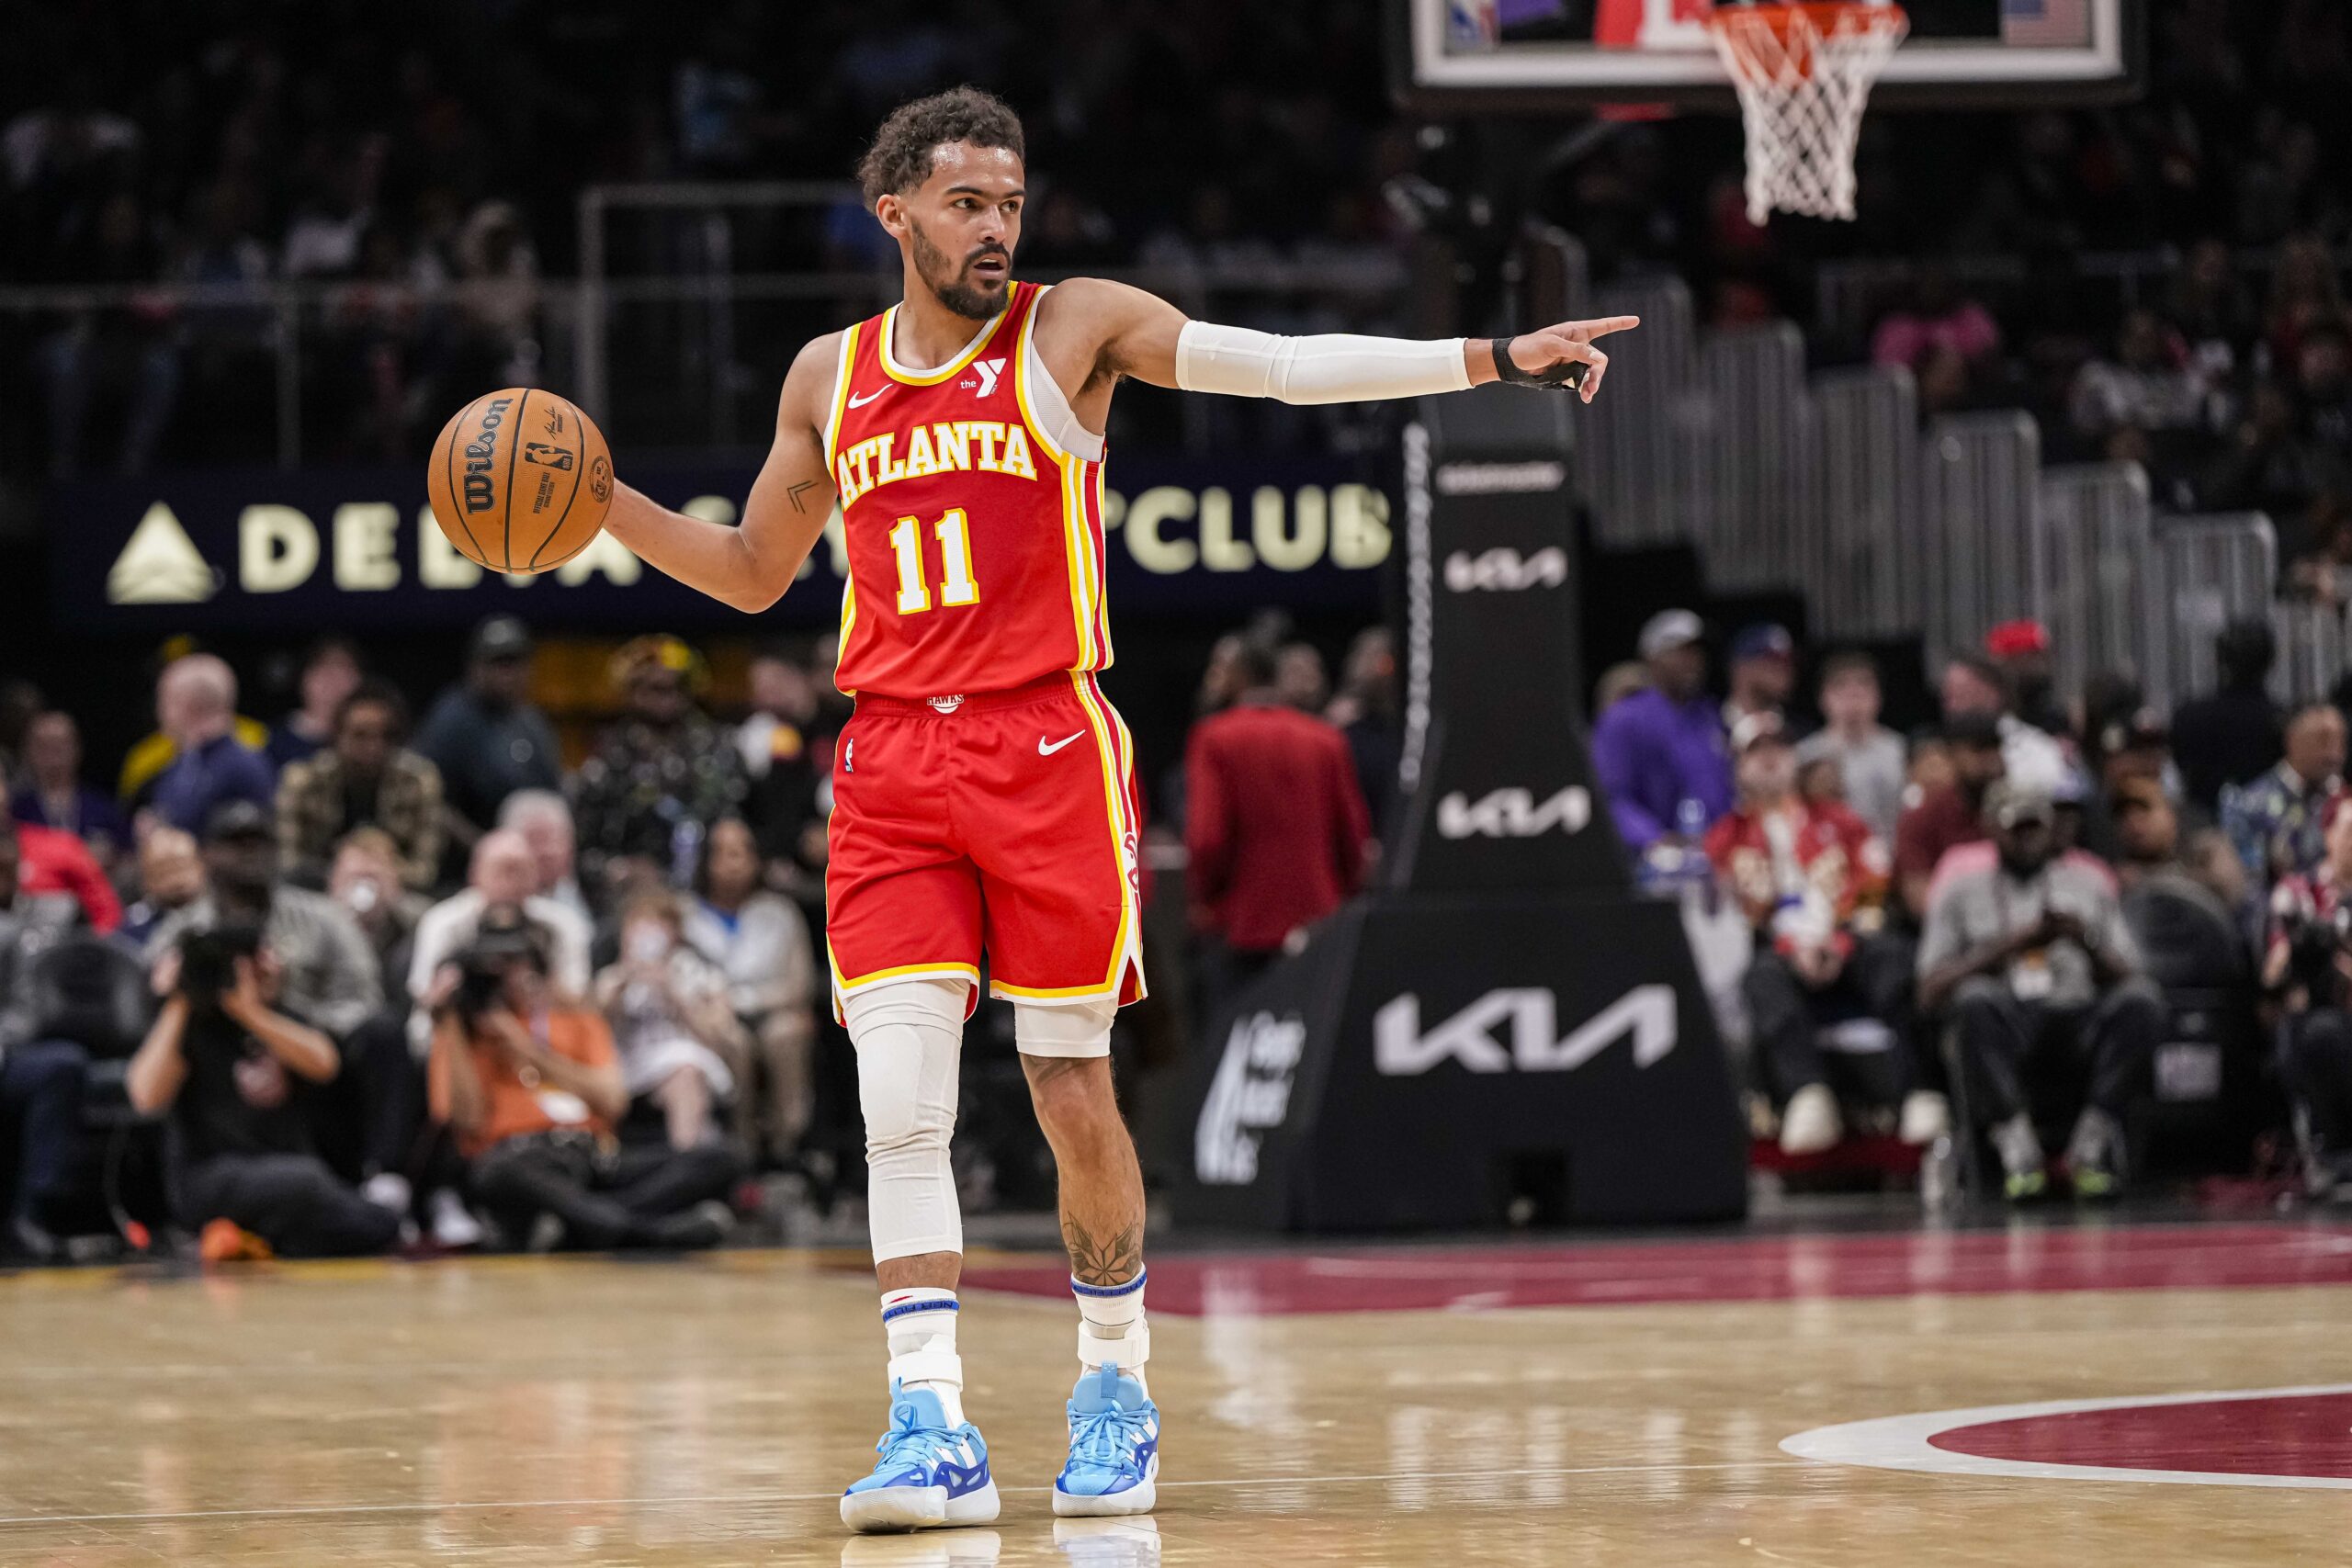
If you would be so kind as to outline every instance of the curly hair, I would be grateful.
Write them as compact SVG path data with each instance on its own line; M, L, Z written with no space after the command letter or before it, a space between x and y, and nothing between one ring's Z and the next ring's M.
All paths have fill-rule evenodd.
M922 183L930 175L934 150L943 145L966 141L983 148L1002 148L1025 160L1024 134L1018 116L1005 102L988 93L967 85L904 104L891 113L879 127L873 144L861 160L856 172L869 210L883 194L905 191Z

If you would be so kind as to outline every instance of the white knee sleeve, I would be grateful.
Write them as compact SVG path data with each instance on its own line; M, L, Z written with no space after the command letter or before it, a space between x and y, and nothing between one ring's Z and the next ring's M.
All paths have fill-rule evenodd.
M968 981L932 978L899 981L861 991L844 1001L845 1022L857 1054L860 1101L866 1132L869 1222L876 1261L933 1252L961 1252L964 1238L948 1150L956 1113L959 1059Z
M1016 1043L1021 1054L1039 1056L1084 1058L1108 1055L1111 1031L1119 1006L1114 998L1100 998L1080 1002L1049 1004L1020 999L1014 1001Z

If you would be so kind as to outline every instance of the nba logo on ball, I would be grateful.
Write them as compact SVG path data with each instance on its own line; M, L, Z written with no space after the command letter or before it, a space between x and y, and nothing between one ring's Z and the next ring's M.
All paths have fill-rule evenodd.
M1495 47L1500 41L1499 0L1447 0L1447 35L1449 46L1458 49L1486 49Z

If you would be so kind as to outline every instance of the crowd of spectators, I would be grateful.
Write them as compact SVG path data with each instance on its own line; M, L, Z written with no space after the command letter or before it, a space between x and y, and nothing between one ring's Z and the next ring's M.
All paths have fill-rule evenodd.
M70 1235L104 1228L126 1153L106 1129L138 1129L154 1144L167 1223L211 1257L372 1252L404 1245L708 1246L765 1201L757 1175L806 1181L820 997L811 916L821 919L822 829L835 712L816 700L806 652L769 648L753 660L754 712L730 727L704 711L705 674L693 650L665 636L627 643L610 663L621 715L568 774L552 725L530 702L533 639L502 616L474 633L467 671L411 735L405 697L339 638L320 643L303 663L297 708L271 726L240 714L236 672L212 653L177 650L155 679L157 732L131 747L116 792L90 784L70 716L40 710L4 758L14 808L0 840L0 1145L7 1253L46 1258Z
M1412 137L1387 107L1376 13L1336 0L1266 7L1089 0L1037 6L985 0L942 7L910 0L780 7L737 0L667 17L654 32L621 0L585 0L555 15L470 6L256 7L141 2L111 7L40 7L25 17L0 67L0 275L13 282L116 288L107 308L0 316L0 367L28 396L0 400L0 470L55 475L272 457L272 393L279 347L298 353L306 460L390 460L419 456L449 410L483 387L537 380L553 347L544 279L573 273L579 191L599 181L779 179L845 181L872 129L901 100L970 80L1026 109L1033 173L1023 264L1046 269L1139 262L1181 273L1300 260L1389 265L1400 221L1381 200L1381 180L1412 162ZM662 272L696 265L860 274L897 260L887 236L851 201L814 214L739 212L728 257L713 258L674 231L615 230L607 259L616 268ZM284 282L306 288L299 346L282 343L275 304L239 288ZM759 339L744 350L779 373L797 342ZM788 311L763 330L817 330ZM154 284L214 288L203 298L175 297Z
M1642 629L1639 663L1610 672L1596 701L1594 761L1619 829L1649 883L1723 911L1744 950L1731 1017L1747 1038L1757 1124L1789 1157L1822 1155L1853 1134L1891 1134L1910 1145L1980 1138L2008 1197L2028 1201L2061 1179L2081 1199L2111 1199L2131 1180L2135 1120L2156 1100L2213 1100L2224 1074L2256 1073L2282 1100L2310 1192L2352 1201L2352 919L2338 905L2352 853L2344 715L2324 701L2282 714L2264 689L2275 649L2266 624L2235 623L2219 639L2223 684L2167 716L2147 711L2129 680L2101 676L2071 699L2050 690L2047 634L2030 621L2001 625L1942 671L1937 720L1906 737L1881 725L1878 671L1867 654L1834 653L1815 671L1819 727L1799 738L1793 645L1781 627L1753 627L1732 637L1728 696L1707 692L1704 626L1689 611L1668 610ZM2215 1168L2248 1168L2250 1147L2208 1149Z

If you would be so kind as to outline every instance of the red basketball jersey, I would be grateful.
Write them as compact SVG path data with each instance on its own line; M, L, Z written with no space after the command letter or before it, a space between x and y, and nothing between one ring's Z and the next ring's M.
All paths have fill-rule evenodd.
M897 308L847 329L826 437L841 502L850 570L843 596L837 683L842 691L918 699L1010 689L1063 671L1099 671L1112 662L1103 593L1102 464L1064 450L1040 423L1030 337L1042 287L1017 283L1001 312L946 367L918 372L898 363L889 351Z

